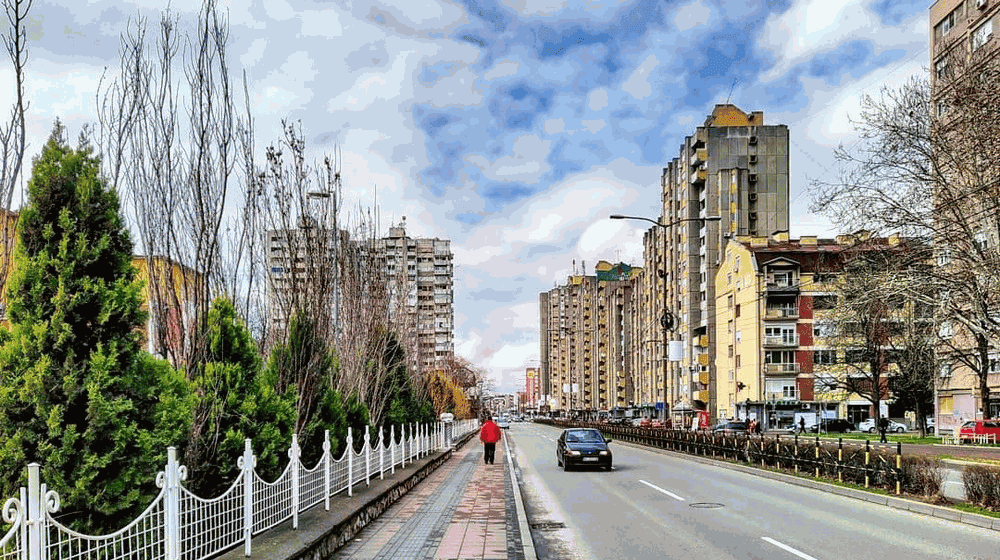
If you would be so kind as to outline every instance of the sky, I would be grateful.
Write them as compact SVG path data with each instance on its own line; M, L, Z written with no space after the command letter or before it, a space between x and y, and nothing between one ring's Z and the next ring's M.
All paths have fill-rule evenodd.
M766 123L790 127L791 236L845 234L809 211L811 182L836 178L835 147L852 144L861 96L927 73L929 0L712 1L406 0L220 0L230 24L229 64L235 76L246 73L260 151L279 137L282 119L300 121L313 157L342 150L345 206L379 207L382 232L404 220L408 236L450 239L454 255L455 353L487 372L500 391L523 390L525 368L538 363L538 295L564 283L573 272L592 274L599 259L641 266L644 222L612 221L607 216L617 213L655 218L660 214L659 181L662 169L717 103L732 102L745 111L764 111ZM120 33L139 15L155 23L169 2L152 0L35 0L29 27L29 155L37 155L57 117L67 125L72 139L86 123L96 123L95 93L103 75L117 73ZM12 104L10 63L0 60L0 115ZM200 0L173 0L168 7L185 21L193 22Z

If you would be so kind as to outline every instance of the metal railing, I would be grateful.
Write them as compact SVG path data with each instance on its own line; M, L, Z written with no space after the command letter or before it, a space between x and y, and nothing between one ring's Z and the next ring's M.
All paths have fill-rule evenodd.
M836 444L822 442L818 437L782 436L778 434L766 436L752 435L740 432L726 433L672 429L634 427L591 423L545 422L563 427L580 426L596 428L606 435L632 443L690 454L740 462L765 468L775 468L843 482L849 482L869 488L876 487L900 494L902 484L907 482L903 474L901 445L897 443L893 448L872 447L869 441L845 442L841 437Z
M352 429L348 430L344 452L339 460L332 457L328 430L325 435L322 458L310 469L300 462L301 451L295 434L288 452L289 462L284 472L273 482L264 481L255 471L256 460L250 439L245 440L244 454L236 460L240 474L224 493L212 499L201 498L188 491L182 484L187 477L187 468L178 462L176 448L169 446L167 465L154 479L161 492L139 517L118 531L108 535L94 536L82 534L63 525L52 516L60 510L60 497L40 480L40 464L28 464L28 486L20 488L19 496L6 501L2 510L3 521L11 526L0 541L0 560L69 560L98 559L202 560L243 544L245 556L251 556L251 538L291 518L293 529L297 529L299 514L321 503L329 510L331 497L343 492L353 497L353 486L377 476L381 479L421 457L450 445L452 439L478 429L478 420L455 421L446 432L443 423L402 425L397 439L395 426L390 427L388 441L383 441L385 430L380 430L379 441L373 446L367 426L361 451L354 450Z

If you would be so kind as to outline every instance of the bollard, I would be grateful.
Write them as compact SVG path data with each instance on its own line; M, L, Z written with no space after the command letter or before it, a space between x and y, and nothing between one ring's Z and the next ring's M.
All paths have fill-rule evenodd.
M866 445L865 446L865 489L869 488L869 475L870 453L870 440L865 440Z
M842 476L843 466L843 438L839 436L838 441L838 458L837 462L838 480L839 482L843 482Z
M901 442L897 441L896 464L896 494L899 495L901 494L901 483L900 479L901 469Z
M820 473L820 441L817 435L815 442L815 458L816 462L815 471L815 477L819 479Z

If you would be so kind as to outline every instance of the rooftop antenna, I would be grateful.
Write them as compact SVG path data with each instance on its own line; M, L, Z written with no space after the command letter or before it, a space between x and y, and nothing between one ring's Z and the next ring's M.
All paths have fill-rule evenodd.
M736 78L735 76L730 90L729 95L727 98L726 104L729 105L730 103L731 96L736 85L738 81L738 75Z

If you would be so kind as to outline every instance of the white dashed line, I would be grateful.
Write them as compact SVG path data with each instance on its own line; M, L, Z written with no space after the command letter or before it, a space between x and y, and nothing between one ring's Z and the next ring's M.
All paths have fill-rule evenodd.
M638 481L658 491L674 498L680 501L684 501L686 500L682 497L669 491L659 487L644 480L640 480Z
M772 544L780 548L798 556L806 560L817 560L816 558L804 553L797 550L789 546L775 540L769 537L762 537L762 541L763 540Z

